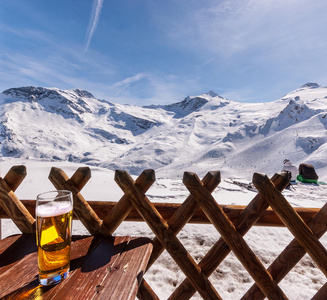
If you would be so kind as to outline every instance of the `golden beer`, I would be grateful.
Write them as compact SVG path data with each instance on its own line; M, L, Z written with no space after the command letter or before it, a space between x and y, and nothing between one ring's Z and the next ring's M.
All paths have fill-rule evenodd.
M70 201L62 201L64 200L61 195L59 200L49 201L44 200L44 202L38 199L38 202L36 210L36 224L37 228L36 232L37 238L39 275L40 283L44 285L56 284L66 278L69 270L70 262L71 232L71 228L73 212L72 211L73 207L71 202L71 197L68 197Z

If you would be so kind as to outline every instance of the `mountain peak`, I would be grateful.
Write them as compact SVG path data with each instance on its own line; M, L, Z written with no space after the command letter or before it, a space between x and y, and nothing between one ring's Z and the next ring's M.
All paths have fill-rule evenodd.
M67 94L68 91L61 90L54 88L49 88L30 86L24 86L26 87L11 88L4 91L3 90L3 94L18 98L27 100L31 101L38 100L45 98L51 98L63 96L60 94ZM80 89L74 89L69 92L74 93L76 97L93 98L95 97L92 94L87 91Z
M181 118L193 112L198 111L207 103L210 101L204 96L209 94L207 93L206 93L199 96L189 96L185 97L183 101L177 102L172 104L164 105L157 105L143 106L146 108L160 108L174 113L176 119L177 118ZM214 97L216 96L212 96L210 97Z
M58 92L52 89L44 88L43 87L25 86L26 87L11 88L4 91L3 90L3 94L8 95L19 98L29 100L33 100L40 97L40 95L42 99L45 93L48 97L49 94L54 94L58 95Z
M212 90L208 91L207 93L204 93L212 97L218 97L216 96L220 97L217 93Z
M82 97L90 98L94 98L94 96L89 92L85 90L78 89L74 89L73 91L77 96Z
M310 82L306 83L300 87L302 87L302 88L306 87L313 88L317 88L320 86L316 83Z

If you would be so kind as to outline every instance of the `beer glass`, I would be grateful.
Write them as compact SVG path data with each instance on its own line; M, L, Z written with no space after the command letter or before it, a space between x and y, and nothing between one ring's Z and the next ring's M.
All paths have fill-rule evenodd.
M38 194L36 202L36 237L38 252L39 281L42 286L54 285L60 282L66 278L68 274L70 265L71 232L72 228L73 204L71 191L61 190Z

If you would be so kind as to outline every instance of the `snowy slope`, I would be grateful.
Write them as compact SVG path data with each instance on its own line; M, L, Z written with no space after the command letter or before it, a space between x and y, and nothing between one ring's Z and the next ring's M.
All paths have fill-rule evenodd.
M225 99L211 91L194 97L188 96L183 101L167 105L141 107L117 104L108 101L95 99L89 92L77 89L64 91L56 88L25 87L6 90L0 96L0 132L1 153L3 157L17 157L76 162L113 169L122 168L136 174L146 168L156 169L158 174L172 176L181 175L184 170L196 171L201 174L213 169L220 169L223 175L234 174L251 177L254 171L270 174L280 171L284 158L288 158L295 164L306 162L314 164L321 179L327 177L326 151L327 99L327 88L313 83L309 83L277 100L267 103L241 103Z
M34 199L38 193L54 188L47 177L52 166L61 167L70 177L78 167L87 164L92 165L92 178L81 192L87 200L119 201L122 192L114 181L114 168L123 168L137 174L145 168L155 168L157 180L146 194L151 202L183 202L189 194L182 182L181 175L186 170L194 171L201 176L208 171L220 169L222 173L222 182L212 194L219 204L247 205L257 193L230 183L227 178L245 177L250 181L254 171L271 174L281 170L283 158L289 157L295 164L305 161L314 164L321 179L327 181L326 153L327 88L311 84L307 84L276 101L268 103L240 103L222 98L212 92L194 97L186 97L183 101L169 105L142 107L116 104L94 98L90 93L80 90L63 91L58 89L28 87L8 90L0 95L0 141L3 160L1 164L1 176L5 175L12 165L27 165L27 176L15 194L21 199ZM304 257L279 285L290 299L309 300L326 281L326 277L315 265L309 255ZM253 280L232 252L211 276L210 280L223 299L240 299L252 284ZM266 268L293 238L286 228L254 227L245 236L246 241ZM167 299L185 277L166 250L144 276L146 280L161 299ZM212 225L188 224L177 236L195 260L199 262L220 236ZM326 185L299 184L292 189L282 192L292 206L321 207L326 203ZM153 233L144 222L123 222L114 234L153 237ZM11 220L2 220L2 237L19 232ZM87 234L86 230L79 221L74 221L73 234ZM320 240L326 248L327 238L325 234ZM192 299L202 299L197 293Z

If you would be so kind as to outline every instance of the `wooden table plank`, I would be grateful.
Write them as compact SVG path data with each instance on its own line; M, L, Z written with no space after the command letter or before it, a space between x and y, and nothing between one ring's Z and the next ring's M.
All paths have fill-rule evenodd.
M16 266L20 264L24 259L27 260L29 255L35 255L37 250L36 243L34 235L22 235L17 238L16 236L8 243L4 239L4 243L8 246L0 255L0 278L5 277L8 272L13 268L17 268ZM13 239L15 241L12 243Z
M112 294L119 295L119 299L135 299L138 288L138 279L142 277L152 250L152 244L150 239L146 238L133 238L129 244L130 237L109 237L111 238L89 236L79 237L73 237L71 256L71 268L68 278L58 285L47 287L40 286L38 280L37 257L37 251L34 237L24 235L19 237L5 239L0 241L0 250L6 246L10 246L0 254L0 299L36 299L42 296L42 299L92 299L96 296L108 299L108 294ZM122 269L123 274L109 271ZM114 294L110 290L117 288ZM123 269L127 264L128 268ZM111 285L112 281L115 285Z
M7 249L0 254L0 298L20 290L22 286L31 281L37 278L38 271L37 266L37 250L36 243L34 235L22 235L20 236L10 237L9 240L16 240ZM2 246L2 241L7 240L5 239L0 241Z
M97 286L100 286L108 272L108 268L114 267L114 263L121 252L127 243L126 238L114 238L102 239L97 248L93 252L89 253L87 258L78 268L74 270L64 282L64 285L57 286L52 290L56 290L56 294L50 298L54 300L71 299L92 299L97 293ZM82 287L75 289L74 294L71 293L71 286Z
M36 299L41 296L47 294L51 295L51 291L55 286L49 288L40 286L38 281L37 250L34 237L32 237L23 235L16 243L16 247L14 247L14 252L8 251L8 255L15 257L26 254L29 248L34 249L34 252L20 261L16 262L16 264L12 264L10 269L13 273L12 275L7 271L0 279L0 297L6 295L5 299ZM73 237L71 260L71 269L77 268L85 258L91 246L94 237L79 237ZM6 289L2 287L1 283L6 284L8 278L15 278L15 282L7 286L11 289ZM16 276L19 271L21 276ZM0 241L0 246L2 243L5 239ZM7 256L5 260L9 261ZM0 273L1 275L1 268Z
M153 248L148 246L149 240L146 238L135 238L130 241L116 261L114 268L111 269L105 281L100 287L100 291L95 299L135 299L140 284L144 273L144 268L149 260ZM136 248L140 251L131 251ZM114 272L116 276L112 276Z

